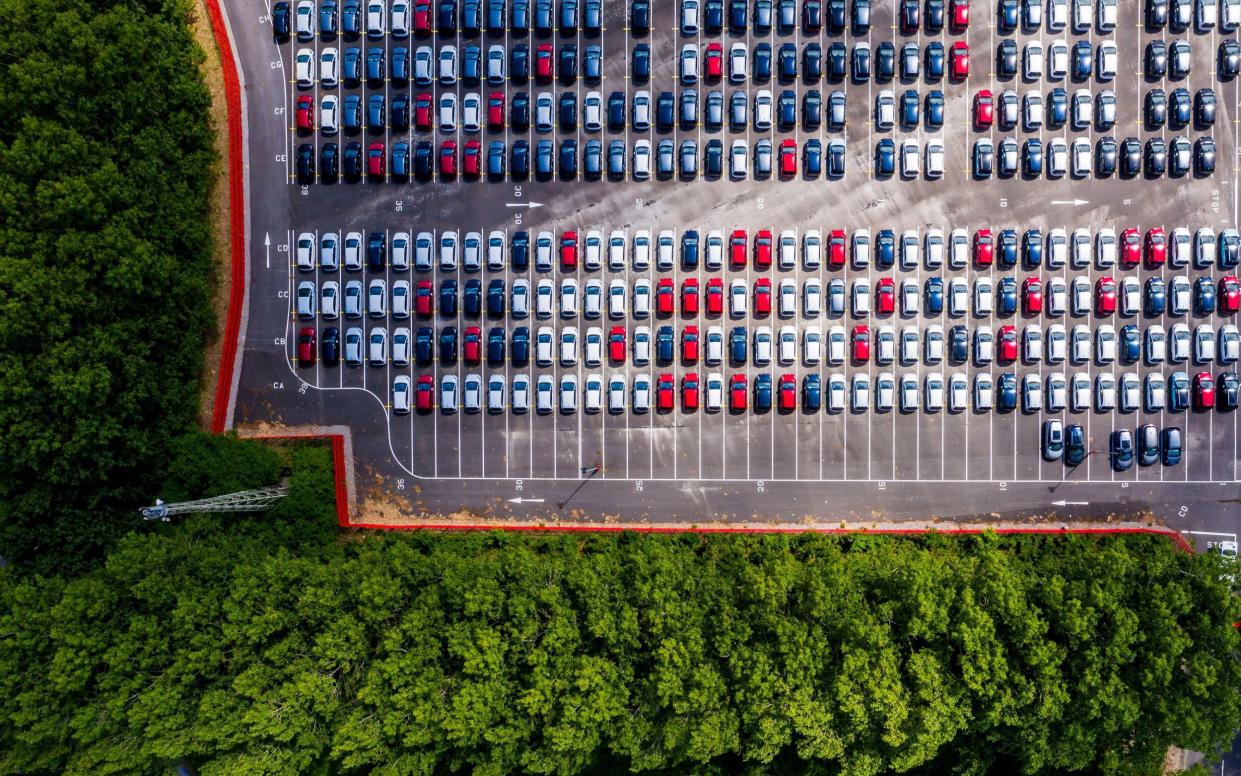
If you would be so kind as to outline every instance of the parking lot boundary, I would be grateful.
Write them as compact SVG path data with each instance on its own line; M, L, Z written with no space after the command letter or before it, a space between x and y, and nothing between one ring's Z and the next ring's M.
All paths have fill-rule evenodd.
M242 430L238 435L244 438L263 440L325 441L330 445L333 469L334 497L338 525L343 528L357 527L350 522L351 494L353 479L351 470L352 452L348 437L348 428L334 427L324 431L309 431L302 433L295 431L271 434Z
M234 391L242 316L246 295L246 217L243 121L240 82L236 61L227 24L219 0L205 0L221 62L227 114L228 150L231 281L210 429L212 433L223 433L228 426Z
M1163 537L1171 541L1181 550L1192 553L1194 548L1179 533L1169 528L1138 526L1112 527L1087 527L1031 528L1014 526L998 527L985 526L952 528L929 527L923 528L822 528L798 526L748 527L715 527L691 526L558 525L440 524L397 525L348 522L344 528L409 531L418 530L447 531L491 531L566 533L613 533L630 532L652 534L698 533L703 534L786 534L809 533L832 535L864 535L909 536L935 533L950 536L980 535L990 531L1000 535L1098 535L1145 534Z

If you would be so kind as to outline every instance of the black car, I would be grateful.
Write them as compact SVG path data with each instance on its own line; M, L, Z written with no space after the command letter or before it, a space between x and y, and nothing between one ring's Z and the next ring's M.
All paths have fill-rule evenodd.
M1153 31L1162 28L1167 24L1168 16L1168 0L1146 0L1146 5L1145 21L1148 28Z
M638 34L645 34L649 32L650 26L650 4L649 0L632 0L631 5L631 30Z
M1145 76L1149 80L1159 80L1167 75L1168 53L1166 44L1161 40L1151 40L1146 47L1144 61Z
M820 0L804 0L802 8L802 17L803 31L807 34L815 35L821 31L823 23L822 5ZM835 2L839 3L843 18L843 10L844 0L829 0L829 2Z
M558 122L560 131L569 133L576 132L577 128L578 106L575 92L569 91L561 93L559 100L558 113Z
M1087 454L1085 435L1082 426L1077 424L1071 424L1065 428L1065 440L1064 461L1067 466L1077 466L1083 462Z
M1236 411L1241 400L1241 380L1236 372L1223 372L1218 377L1216 383L1216 407L1222 411Z
M1241 45L1236 40L1228 39L1221 43L1218 50L1218 57L1217 72L1222 79L1230 80L1241 74Z
M827 52L827 59L826 76L832 83L839 83L843 81L847 72L847 51L844 43L837 41L829 45Z
M858 46L854 46L851 59L850 75L854 82L861 83L866 81L870 78L871 70L871 51L868 47Z
M871 25L871 0L852 0L852 33L858 37L866 36L869 32Z
M901 0L899 8L899 24L901 33L905 35L911 35L917 32L920 25L920 4L919 0Z
M523 180L529 176L530 165L529 156L529 148L528 141L522 139L514 141L510 149L510 174L513 178Z
M822 121L822 99L818 90L809 90L803 95L802 104L802 124L804 129L808 131L815 131L820 128Z
M340 340L339 329L336 327L327 327L323 329L321 339L321 357L325 366L335 366L339 361L339 348Z
M577 141L574 139L566 139L561 141L559 152L559 171L562 179L571 180L576 178L577 174Z
M529 259L529 236L527 231L517 231L512 235L510 249L510 259L515 270L523 271L528 267Z
M823 54L821 46L816 42L804 46L802 54L802 67L804 80L808 83L815 83L823 77ZM794 67L793 77L796 77L796 71Z
M389 122L392 130L403 132L409 130L409 96L403 92L394 96L390 107L389 116Z
M883 41L876 48L874 65L875 79L882 83L891 81L895 75L895 65L896 53L894 44L890 41Z
M703 21L704 32L711 35L717 35L722 31L723 23L723 0L707 0L704 6Z
M362 177L364 163L362 146L360 142L354 141L346 144L342 157L342 173L346 182L358 182Z
M336 143L324 143L320 150L319 168L320 180L325 183L335 183L338 178L338 147Z
M1147 140L1145 147L1144 158L1145 173L1147 177L1159 177L1166 174L1167 164L1167 143L1160 137L1154 137Z
M1195 128L1201 130L1209 129L1215 124L1216 118L1217 99L1213 90L1209 88L1202 88L1194 95L1194 118Z
M625 129L626 124L625 97L624 92L614 91L609 95L607 112L609 130L618 131Z
M722 141L718 138L711 138L706 144L704 156L704 175L712 177L718 177L722 175L723 171L723 148Z
M458 297L457 288L457 281L454 279L446 279L441 281L439 293L439 311L442 316L447 317L455 317L457 313L457 301Z
M526 366L529 361L529 329L525 326L519 326L513 332L510 341L510 356L514 366Z
M434 151L431 141L419 141L415 147L414 162L414 174L417 179L424 182L431 180L433 173L433 163Z
M1145 123L1148 129L1161 129L1167 121L1167 96L1162 89L1155 88L1148 91L1144 99L1144 115Z
M676 110L675 99L673 93L665 91L659 94L656 104L656 129L660 132L667 132L671 130L675 122L675 114Z
M505 359L505 330L500 327L494 327L489 330L487 343L487 361L489 366L502 366Z
M1134 137L1127 137L1122 142L1119 156L1120 168L1120 174L1125 177L1135 177L1141 174L1142 168L1142 147L1140 141Z
M560 81L564 84L571 84L575 82L577 78L577 67L578 59L577 48L575 44L565 44L560 48L558 61L557 74Z
M369 233L366 250L367 258L367 266L370 271L381 271L385 268L387 252L386 233L377 231Z
M996 76L1002 79L1014 78L1017 74L1018 62L1018 52L1016 42L1011 39L1004 39L997 48L996 61Z
M524 82L528 81L530 76L529 63L529 49L527 44L523 43L519 43L514 45L510 53L509 72L510 78L515 82Z
M315 151L313 145L305 142L298 147L296 162L296 174L298 183L304 185L314 183L315 179Z
M945 15L944 0L926 0L924 24L926 33L937 34L943 30L945 23Z
M636 83L645 83L649 81L651 72L650 55L650 46L646 43L639 43L634 46L631 59L631 76Z
M526 91L518 91L513 94L510 107L510 127L515 131L520 132L524 132L528 130L530 125L530 114L529 99Z
M1194 170L1196 176L1205 176L1214 173L1216 166L1216 144L1211 137L1204 136L1197 139L1194 144Z
M291 29L290 18L291 12L290 3L285 0L280 0L272 5L271 19L274 38L277 43L287 43L290 39Z
M457 359L457 329L453 326L447 326L441 331L440 338L440 353L439 358L442 363L455 364Z

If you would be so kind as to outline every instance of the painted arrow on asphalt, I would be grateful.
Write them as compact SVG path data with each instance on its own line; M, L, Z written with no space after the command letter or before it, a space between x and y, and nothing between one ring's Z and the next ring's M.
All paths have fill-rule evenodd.
M517 504L528 503L543 503L545 499L539 498L530 498L517 497L508 499L508 502Z
M1052 200L1049 204L1058 205L1068 205L1079 206L1089 204L1089 200L1077 199L1071 200Z
M266 232L264 241L265 249L265 254L266 268L270 270L270 234Z
M505 203L508 208L524 207L531 209L545 206L542 204L544 203L530 202L528 203Z
M1086 501L1076 501L1058 500L1051 503L1055 506L1059 506L1061 507L1069 505L1089 505L1090 502Z

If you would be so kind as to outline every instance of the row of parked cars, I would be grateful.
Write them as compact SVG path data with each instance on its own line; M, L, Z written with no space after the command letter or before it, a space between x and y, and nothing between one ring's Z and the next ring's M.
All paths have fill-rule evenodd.
M563 278L558 285L547 277L532 283L525 278L489 280L485 293L481 279L441 278L438 291L430 280L392 282L390 309L387 280L371 278L364 293L362 280L346 280L343 289L337 280L325 280L319 289L312 280L298 282L296 306L300 318L335 317L384 317L389 309L398 318L464 315L468 317L515 318L602 318L696 316L701 312L709 316L803 317L882 316L1020 317L1109 316L1133 317L1234 315L1241 304L1241 284L1234 275L1221 278L1217 287L1210 277L1200 277L1192 285L1186 276L1176 275L1168 281L1153 275L1143 284L1135 277L1100 276L1092 285L1087 277L1026 278L1020 285L1015 277L976 277L972 284L962 277L895 280L892 276L878 279L873 295L870 278L824 281L815 276L804 280L757 278L751 284L744 279L708 278L701 289L698 277L683 278L679 288L672 278L626 280L617 278L607 284L595 277L580 285L576 278ZM1189 329L1180 323L1173 327L1173 353L1182 328L1187 353ZM1137 359L1137 327L1122 332ZM1163 344L1162 326L1148 330L1148 345L1157 330ZM1221 348L1226 338L1221 328Z
M286 0L279 0L272 5L271 18L274 38L279 43L288 42L293 34L303 43L319 37L330 41L340 36L351 40L362 36L377 42L389 35L398 39L432 34L477 36L485 30L489 34L550 34L556 31L565 34L599 35L602 31L602 0L557 0L538 0L391 0L318 0L298 0L295 6ZM650 0L631 0L631 26L637 31L648 32L650 23Z
M1053 137L1045 142L1039 138L1003 137L996 142L989 138L975 139L971 152L971 174L977 181L993 177L1033 179L1041 178L1060 179L1068 176L1075 179L1120 177L1126 179L1194 176L1207 178L1217 170L1217 146L1212 136L1202 135L1191 141L1187 136L1175 136L1169 139L1159 136L1148 137L1145 141L1131 135L1119 141L1111 136L1098 137L1093 144L1083 136L1070 142L1062 137ZM895 175L899 157L900 173L903 178L917 178L921 167L919 143L906 139L899 145L889 137L876 144L875 167L877 176L886 178ZM943 141L934 140L926 142L926 178L942 177Z
M1044 95L1037 91L1027 91L1019 95L1016 90L1004 90L996 94L986 88L975 92L972 103L973 127L981 132L995 127L1003 131L1071 128L1074 132L1095 129L1104 133L1116 127L1118 105L1115 93L1110 88L1093 93L1083 88L1070 93L1057 86ZM1147 129L1183 129L1192 125L1194 129L1207 130L1215 125L1219 101L1213 88L1203 88L1192 94L1185 87L1166 91L1161 88L1150 88L1143 95L1143 123ZM917 123L917 93L903 92L898 109L895 92L877 94L875 111L876 125L889 128L899 119L903 127Z
M698 268L743 270L752 265L756 270L802 268L806 270L878 267L904 270L977 267L1072 268L1159 267L1233 270L1241 259L1241 233L1230 227L1217 234L1210 226L1192 231L1183 225L1168 232L1161 227L1116 229L1111 227L1066 229L1014 228L941 229L871 230L818 229L746 230L658 230L586 230L538 231L532 238L528 231L484 231L394 232L347 232L342 240L337 232L298 233L293 258L298 271L339 271L382 270L457 271L503 270L510 264L516 270L551 271L556 263L566 272L601 270L605 262L611 271L673 270L677 263L686 271ZM1226 309L1235 311L1230 279L1222 280L1220 296ZM1162 312L1165 285L1157 295L1150 291L1152 281L1165 282L1153 277L1147 279L1148 308L1157 298ZM1212 286L1210 279L1200 277L1198 286Z
M744 373L732 373L726 384L722 373L684 373L678 381L672 372L632 375L632 392L629 377L623 373L601 374L560 374L559 385L551 374L538 374L533 385L527 373L512 375L512 390L505 374L490 373L485 382L479 373L441 375L437 398L435 377L424 373L414 381L406 374L394 379L393 411L401 415L413 408L425 414L437 408L447 415L458 411L525 414L531 410L531 399L538 414L575 413L580 404L586 413L669 412L673 410L741 413L751 409L757 411L850 412L952 413L992 411L1034 413L1090 410L1092 399L1099 414L1115 410L1115 381L1111 375L1100 375L1092 393L1090 377L1078 372L1070 385L1063 374L1050 375L1046 382L1034 373L1020 378L1013 372L975 374L971 383L965 374L932 372L921 376L911 373L854 373L849 379L842 373L794 375L759 372L750 381ZM1043 427L1044 457L1055 461L1066 449L1063 430L1047 422ZM1169 466L1179 461L1179 434L1174 442L1165 438ZM1212 385L1209 373L1196 376L1195 384ZM1070 444L1068 460L1071 466L1081 462ZM1193 401L1198 412L1211 410ZM1157 461L1143 455L1144 466ZM1110 409L1099 402L1113 400ZM1133 456L1120 468L1127 469Z

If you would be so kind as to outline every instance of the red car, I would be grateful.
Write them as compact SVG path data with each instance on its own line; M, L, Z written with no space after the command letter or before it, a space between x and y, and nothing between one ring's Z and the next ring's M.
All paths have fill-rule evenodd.
M1116 307L1117 287L1115 280L1109 276L1104 276L1099 278L1096 284L1096 314L1101 316L1110 315L1114 312Z
M470 140L465 143L462 163L463 175L470 178L478 178L481 172L481 145L479 140Z
M1121 247L1120 261L1123 266L1130 268L1137 266L1141 260L1141 238L1137 229L1130 228L1123 231L1120 239Z
M861 363L868 361L869 357L870 343L870 335L868 326L864 325L859 325L854 327L851 338L852 344L852 357L854 362Z
M434 406L434 378L430 375L421 375L417 381L415 391L415 406L418 412L429 412L433 410Z
M730 405L731 410L735 412L746 410L748 399L748 388L746 378L744 374L734 374L730 379L729 385Z
M782 141L780 151L780 173L785 176L792 177L797 175L797 145L794 139L789 138Z
M845 266L846 256L846 240L844 230L836 229L829 232L827 256L830 266L834 268L839 268Z
M1145 239L1145 245L1146 261L1152 265L1163 265L1166 259L1167 247L1167 240L1166 235L1163 229L1159 227L1151 228L1146 234Z
M463 361L467 363L478 364L481 359L481 329L477 326L466 327L462 342L462 349Z
M1002 362L1011 363L1017 359L1018 347L1018 341L1016 329L1013 325L1005 325L999 329L998 338L997 359Z
M432 130L432 119L433 111L432 96L429 94L420 94L415 97L414 118L415 128L419 131L428 132Z
M1218 284L1217 307L1219 312L1228 314L1237 313L1241 308L1241 283L1235 275L1222 277Z
M962 81L968 78L970 65L969 60L969 45L962 41L958 41L951 46L950 53L950 76L953 80Z
M505 121L505 93L501 91L489 93L488 104L488 128L496 130L503 129Z
M434 302L434 294L432 281L428 280L423 280L417 282L414 300L416 313L421 316L429 317L433 314Z
M730 265L735 269L745 268L746 263L746 258L748 239L747 233L743 230L734 230L729 240Z
M657 314L667 316L675 313L675 288L674 281L670 278L661 278L657 284L655 293L656 309Z
M698 313L699 305L698 293L699 289L698 279L694 278L689 278L682 282L681 299L682 313L686 314L695 315Z
M1199 410L1205 410L1213 408L1215 404L1215 388L1213 379L1211 373L1203 371L1197 374L1194 379L1194 397L1195 407Z
M704 56L704 77L710 79L718 79L722 77L723 69L723 52L721 43L716 42L707 45Z
M432 15L431 4L425 0L420 0L413 4L413 11L412 16L413 30L415 33L428 34L432 31L431 25Z
M987 89L982 89L977 92L974 99L974 124L977 129L984 129L988 128L993 124L994 118L994 99L991 91Z
M958 33L963 32L969 27L969 15L970 9L969 0L951 0L950 7L950 24L952 31Z
M382 182L385 176L386 166L385 144L381 142L374 142L368 146L367 159L368 177L374 182Z
M876 289L876 313L889 315L895 312L895 286L893 278L889 277L884 277L879 280Z
M576 231L571 230L567 230L561 233L560 244L560 259L563 271L572 271L576 269L577 265L578 237Z
M1032 315L1041 312L1042 306L1042 288L1041 283L1038 278L1030 277L1023 282L1023 301L1026 315Z
M613 326L610 330L608 339L609 359L613 364L623 364L626 359L626 331L624 326Z
M683 376L681 389L682 393L682 410L695 410L699 407L700 391L700 384L698 375L690 373Z
M658 376L656 384L656 402L657 410L665 412L673 410L675 403L675 381L674 376L670 373L663 373Z
M974 260L975 264L982 266L989 266L993 263L994 242L992 234L990 230L985 227L974 232L973 245Z
M710 315L718 315L722 314L724 303L724 288L722 279L717 277L709 280L706 287L706 312Z
M300 366L310 366L314 364L316 356L316 330L312 327L304 327L299 330L297 345L297 358Z
M552 44L544 44L538 46L536 51L535 62L535 74L538 79L547 81L552 79L553 75L554 48Z
M298 131L305 132L313 132L314 128L314 99L309 95L301 95L297 98L296 105L296 125Z
M689 325L684 328L682 335L682 360L686 363L696 363L699 357L699 333L697 325Z
M754 292L754 308L755 315L765 316L770 314L771 308L771 300L772 294L770 278L761 278L755 281Z
M794 374L786 373L779 378L777 389L778 397L778 407L780 411L788 412L796 409L796 390L797 382Z
M759 269L766 269L770 268L772 260L772 234L770 230L761 230L757 233L754 248L754 257L755 267Z
M440 150L440 176L451 178L456 176L457 146L454 140L448 140L442 143Z

